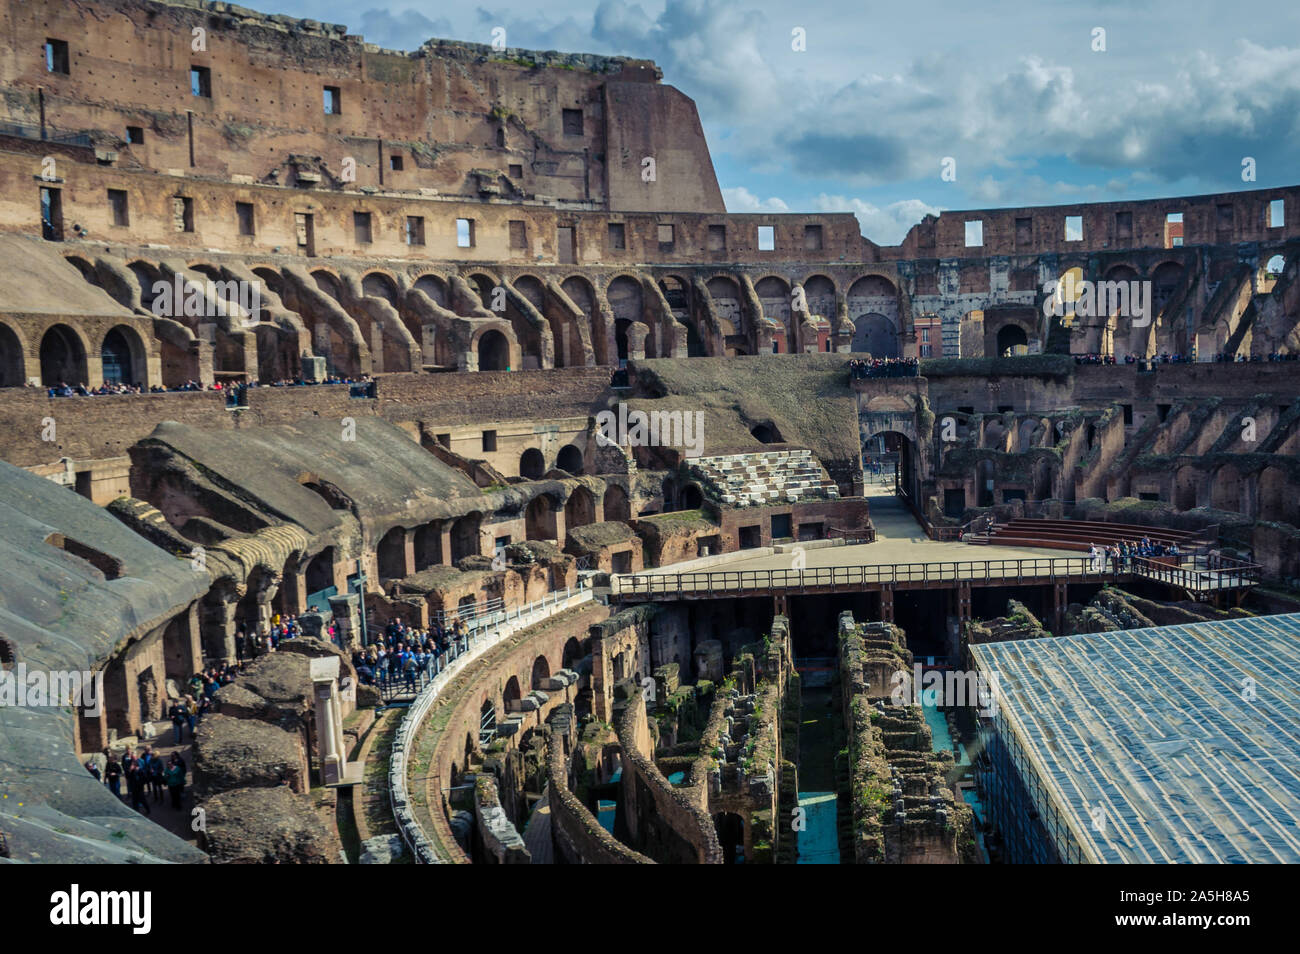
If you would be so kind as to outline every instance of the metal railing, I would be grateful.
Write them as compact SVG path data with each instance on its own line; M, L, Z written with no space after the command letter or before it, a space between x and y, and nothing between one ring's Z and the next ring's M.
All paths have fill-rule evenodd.
M47 124L44 128L37 124L29 124L10 121L0 122L0 136L9 136L60 144L85 147L93 146L92 136L86 132L61 131Z
M410 787L408 783L408 755L428 713L437 697L465 666L518 630L544 621L556 613L592 601L593 595L589 588L580 587L553 594L525 606L512 615L513 622L482 638L471 641L470 648L433 679L419 692L404 715L395 737L389 764L389 791L390 807L402 837L416 863L441 863L443 859L412 811ZM429 805L430 812L441 811L441 806Z
M1259 566L1232 561L1200 559L1186 566L1174 566L1137 558L1122 566L1085 557L1061 557L806 568L802 570L771 569L725 570L673 574L665 573L617 576L610 579L613 597L659 597L764 594L777 590L788 591L830 590L935 583L1069 582L1106 581L1136 575L1200 592L1253 586L1259 579Z

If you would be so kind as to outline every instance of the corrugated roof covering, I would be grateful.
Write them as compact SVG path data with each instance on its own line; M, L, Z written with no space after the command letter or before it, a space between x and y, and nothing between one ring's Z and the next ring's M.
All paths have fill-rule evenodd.
M1300 613L971 646L978 668L996 676L1001 714L1088 859L1103 863L1300 863ZM1090 810L1102 806L1106 823L1094 827Z

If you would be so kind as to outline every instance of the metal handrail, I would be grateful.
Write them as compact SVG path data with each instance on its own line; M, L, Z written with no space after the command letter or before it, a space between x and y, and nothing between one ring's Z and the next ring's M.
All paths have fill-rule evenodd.
M1260 566L1212 557L1205 568L1174 566L1136 557L1120 566L1109 560L1098 563L1087 557L1037 558L817 567L799 570L773 569L738 570L732 569L684 573L664 573L614 576L611 580L614 596L639 595L652 596L709 593L741 594L782 589L798 590L907 583L982 582L1034 579L1103 580L1136 575L1178 584L1189 589L1231 589L1259 582Z

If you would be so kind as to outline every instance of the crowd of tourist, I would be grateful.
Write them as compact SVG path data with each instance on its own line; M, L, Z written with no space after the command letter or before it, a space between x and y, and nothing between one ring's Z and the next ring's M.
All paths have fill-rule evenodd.
M103 781L116 798L122 799L122 788L125 783L130 806L148 815L152 814L151 801L156 804L162 802L164 788L169 792L171 807L180 811L188 766L178 752L174 752L165 760L146 745L138 756L128 748L120 760L111 750L105 750L105 767L101 776L100 768L93 760L86 763L86 768L97 781Z
M120 754L110 748L103 751L103 770L95 759L87 760L85 767L92 777L103 782L116 797L122 799L125 786L126 799L132 808L148 815L152 814L151 801L155 804L163 801L163 790L167 789L172 809L181 810L188 766L179 752L173 752L165 759L148 744L138 749L130 747ZM183 688L183 694L166 710L173 729L173 741L176 746L182 745L188 727L190 742L204 715L216 709L216 690L234 681L239 669L236 663L205 668L193 674Z
M1251 355L1222 353L1215 356L1214 361L1220 363L1251 363L1274 362L1284 362L1300 360L1300 354L1274 351L1266 355Z
M159 394L208 391L225 392L233 397L235 392L249 387L274 387L278 388L323 385L373 386L375 380L369 375L350 377L331 374L319 382L306 380L301 377L280 379L268 382L230 383L215 382L209 386L193 380L177 386L165 387L156 384L146 388L138 384L104 381L101 386L92 388L83 384L69 385L65 381L45 389L49 398L83 396Z
M880 358L862 359L854 358L848 362L851 377L855 379L905 377L909 377L918 375L919 361L915 358Z
M367 647L353 651L352 662L361 683L388 689L403 687L413 694L469 648L469 633L460 618L448 626L436 620L426 629L408 626L397 616L385 626L381 636L377 636Z
M145 390L141 385L105 381L100 387L90 388L81 384L73 386L63 382L56 386L47 388L47 397L93 396L153 394L211 390L219 392L228 389L219 382L206 386L191 380L182 385L170 388L154 385Z
M1118 544L1099 547L1095 544L1089 543L1089 557L1095 572L1101 572L1108 568L1129 569L1134 558L1171 557L1181 556L1177 543L1167 544L1152 541L1144 536L1139 542L1122 541Z

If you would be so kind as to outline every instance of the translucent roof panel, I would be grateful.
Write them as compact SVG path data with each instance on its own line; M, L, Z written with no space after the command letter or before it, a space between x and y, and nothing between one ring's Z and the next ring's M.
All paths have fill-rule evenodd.
M1300 613L971 646L978 668L995 677L1000 713L1087 858L1100 863L1300 863Z

